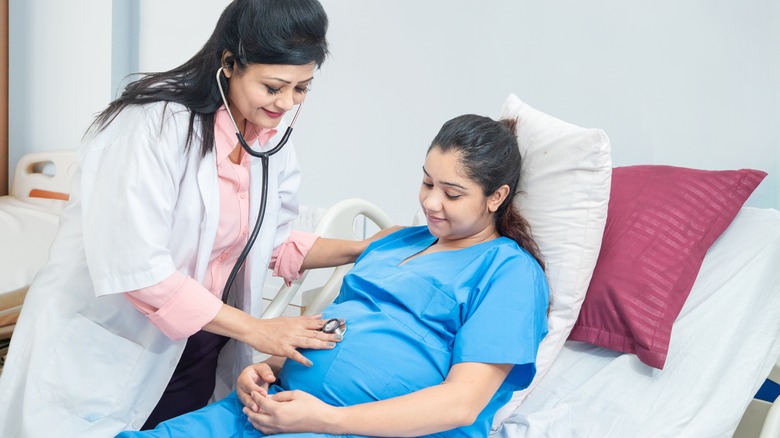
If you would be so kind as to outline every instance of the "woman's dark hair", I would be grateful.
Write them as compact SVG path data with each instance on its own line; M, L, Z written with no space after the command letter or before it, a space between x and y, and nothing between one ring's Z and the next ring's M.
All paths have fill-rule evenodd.
M529 224L516 209L513 200L518 190L522 162L515 133L517 121L513 119L504 119L497 121L482 116L467 114L451 119L444 124L432 142L428 150L438 148L443 152L453 151L459 154L459 161L467 176L479 184L485 196L490 196L500 187L506 184L509 188L508 195L495 213L495 225L498 233L514 240L534 257L544 270L545 266L538 246L531 236Z
M142 74L141 78L129 84L120 96L112 102L96 118L92 125L101 131L127 106L161 101L180 103L191 111L186 147L191 145L197 118L203 140L201 154L205 155L214 148L214 120L216 111L223 104L216 82L216 74L222 63L222 53L226 50L234 55L226 60L227 67L242 71L249 64L304 65L313 62L319 69L328 53L326 34L329 20L318 0L234 0L223 11L212 34L200 51L182 65L166 72ZM227 94L228 83L223 76L222 83Z

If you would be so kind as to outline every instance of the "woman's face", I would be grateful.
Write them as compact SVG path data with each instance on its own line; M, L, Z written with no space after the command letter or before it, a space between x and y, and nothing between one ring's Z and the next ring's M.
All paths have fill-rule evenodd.
M439 242L449 246L464 247L497 237L494 220L494 213L505 196L501 196L499 192L488 197L484 196L482 188L473 180L465 176L465 172L459 161L459 153L453 151L443 152L439 147L434 147L427 154L423 168L424 175L419 194L420 204L425 214L430 232L439 238Z
M262 128L273 128L277 127L285 113L304 100L313 79L315 63L303 65L248 64L241 72L235 69L224 69L225 75L228 79L229 87L228 99L233 116L240 130L244 131L244 121L248 120Z

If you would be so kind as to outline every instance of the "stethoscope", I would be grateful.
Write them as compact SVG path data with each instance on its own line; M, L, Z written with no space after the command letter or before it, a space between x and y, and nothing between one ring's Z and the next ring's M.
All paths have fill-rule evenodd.
M229 276L224 289L222 299L224 303L227 303L230 289L240 268L243 264L258 235L265 215L268 186L268 177L269 157L281 150L288 141L301 108L303 101L299 104L292 121L286 130L278 144L270 150L263 152L256 151L249 146L240 131L233 117L223 90L220 76L223 72L224 67L220 67L217 71L216 77L217 85L228 115L235 129L237 138L244 151L254 157L260 158L262 165L262 195L260 199L260 207L257 220L253 230L244 248L238 258Z
M335 334L343 336L346 331L346 327L343 323L339 318L331 318L326 321L321 329L322 332L329 334Z

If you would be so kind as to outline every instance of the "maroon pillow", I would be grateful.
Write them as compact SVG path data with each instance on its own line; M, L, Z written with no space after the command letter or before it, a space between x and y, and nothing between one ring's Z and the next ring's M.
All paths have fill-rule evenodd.
M652 165L613 168L608 214L600 253L580 314L568 339L585 342L626 353L635 353L641 361L652 367L662 369L665 362L673 324L690 292L707 250L730 224L746 200L767 174L762 171L746 169L715 171Z

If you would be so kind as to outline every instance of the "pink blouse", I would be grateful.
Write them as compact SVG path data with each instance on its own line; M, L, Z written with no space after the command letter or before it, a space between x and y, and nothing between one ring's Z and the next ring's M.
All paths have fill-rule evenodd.
M217 112L215 119L216 160L220 199L220 212L218 228L207 271L202 285L192 278L177 271L159 283L146 288L125 293L126 298L168 337L175 340L189 337L215 318L222 305L222 290L233 267L248 238L249 225L249 172L250 156L242 151L240 163L235 164L228 157L235 147L236 141L234 128L223 105ZM303 259L319 236L309 233L293 230L285 242L274 250L269 268L273 269L273 275L283 277L287 283L300 277ZM261 129L247 121L246 140L251 145L256 139L263 145L277 132L273 129Z

